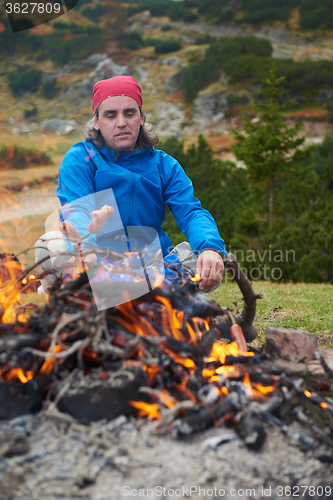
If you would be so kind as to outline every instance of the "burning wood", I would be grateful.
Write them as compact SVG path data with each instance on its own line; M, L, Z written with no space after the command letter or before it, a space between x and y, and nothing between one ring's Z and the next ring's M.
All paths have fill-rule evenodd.
M298 419L307 420L307 432L312 432L312 442L300 439L298 445L312 447L314 442L324 457L331 453L328 448L333 444L333 409L329 376L326 372L327 384L318 385L316 378L308 376L306 382L270 360L264 351L253 352L247 345L242 332L243 328L247 340L254 337L255 302L260 296L253 291L251 285L241 271L235 258L231 255L227 261L227 267L232 270L244 297L244 309L234 317L230 310L221 307L214 301L198 292L197 279L180 278L171 285L156 288L140 298L103 311L97 311L87 275L84 271L73 280L55 283L48 305L39 308L28 318L23 309L11 323L4 321L0 324L0 418L8 418L39 410L46 399L82 422L86 422L132 414L158 420L159 429L176 437L183 437L212 425L226 424L232 426L250 449L259 450L266 437L265 422L271 422L285 432L285 424ZM24 286L22 281L15 279L2 292L3 319L7 318L7 307L13 312L13 297L18 295ZM313 417L305 419L305 414L310 412ZM319 426L316 421L324 423L326 429Z

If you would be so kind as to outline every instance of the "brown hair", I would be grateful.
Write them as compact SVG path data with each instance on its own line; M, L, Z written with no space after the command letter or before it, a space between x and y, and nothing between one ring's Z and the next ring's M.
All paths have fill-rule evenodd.
M146 118L140 107L139 106L141 116L143 116L144 120L144 124L140 128L139 134L136 143L136 148L140 148L142 150L145 148L150 149L154 146L158 144L159 140L157 133L152 129L152 127L145 124ZM101 148L105 146L105 141L103 136L100 130L96 130L92 125L85 132L85 139L92 143L92 144L98 148ZM95 116L98 120L100 105L96 110L94 117Z

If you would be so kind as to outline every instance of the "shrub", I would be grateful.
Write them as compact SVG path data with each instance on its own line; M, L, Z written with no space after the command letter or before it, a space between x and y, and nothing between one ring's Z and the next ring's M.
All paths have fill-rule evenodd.
M124 35L121 44L121 46L130 50L137 50L142 47L146 45L145 41L143 40L141 35L137 32L129 32Z
M270 68L272 47L269 41L251 37L234 37L213 41L207 50L204 59L191 64L185 69L186 73L183 79L184 83L183 87L186 100L191 103L201 89L218 79L223 69L228 75L230 83L241 82L245 81L252 84L260 84L264 79ZM287 76L284 85L288 89L289 95L296 97L298 102L311 101L315 92L321 87L333 87L333 62L328 60L295 62L287 59L275 59L278 73Z
M162 31L168 31L172 30L172 26L169 24L164 24L166 25L162 25L161 30Z
M269 41L260 39L253 37L233 37L213 41L207 51L203 60L189 66L186 70L187 74L184 84L185 100L192 101L200 90L218 78L221 72L229 61L233 61L235 57L244 54L255 54L258 58L263 58L271 55L272 47Z
M182 19L185 12L184 7L180 4L183 2L177 3L179 2L172 2L172 4L169 9L169 16L171 20L178 20Z
M185 22L193 22L197 21L198 17L196 14L190 11L185 11L182 17Z
M305 95L321 86L333 86L333 61L314 61L296 62L292 60L282 59L276 59L275 62L279 73L286 76L285 86L291 95L300 96L301 94ZM229 77L231 83L247 80L254 84L259 84L267 73L271 65L271 58L262 58L251 55L240 55L229 61L223 66Z
M23 169L28 168L32 166L39 166L52 164L50 157L45 153L40 152L18 147L17 144L13 146L5 146L1 148L0 153L0 168L3 169Z
M46 82L45 83L42 88L42 92L45 99L52 99L56 96L59 91L59 87L56 86L57 80L58 79L55 78L51 79Z
M215 38L208 34L204 34L196 38L195 43L197 45L211 44L215 39Z
M24 118L28 119L36 117L38 113L37 107L34 107L30 109L26 109L24 112Z
M93 8L92 8L88 6L82 8L81 11L82 15L95 22L98 22L100 17L104 14L108 13L109 8L107 5L99 4L95 4L97 5Z
M155 46L155 53L158 54L163 54L173 52L180 50L182 46L180 41L175 39L169 39L165 40L162 40L158 42Z
M301 0L300 7L300 24L303 29L313 29L318 28L329 29L333 29L333 15L332 4L331 0L322 0L317 3L312 1L306 0Z
M62 37L55 37L49 40L50 42L48 49L49 56L54 63L61 65L67 64L72 59L80 59L86 57L94 51L99 49L103 44L103 40L100 35L76 35L69 39L63 41Z
M228 4L228 0L201 0L198 6L198 12L202 15L213 21L220 22L223 17L223 10Z
M149 46L155 46L159 43L164 41L162 39L148 38L145 41L145 43Z
M8 77L9 79L9 86L12 91L14 95L19 95L28 92L28 91L33 93L38 91L41 85L42 81L42 72L38 70L31 68L27 69L26 67L18 67L16 71L10 73Z

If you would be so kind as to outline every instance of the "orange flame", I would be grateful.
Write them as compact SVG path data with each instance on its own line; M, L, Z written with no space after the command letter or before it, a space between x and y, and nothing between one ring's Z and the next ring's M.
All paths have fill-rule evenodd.
M19 380L23 383L25 383L32 379L34 375L34 372L29 370L30 371L24 371L20 368L14 368L9 371L9 372L2 374L0 373L6 382L8 382L14 380Z
M160 296L156 296L157 300L161 302L166 308L168 319L165 325L165 329L169 330L171 335L176 339L183 342L187 342L180 330L181 326L182 328L184 313L173 308L170 302L167 298Z
M157 337L161 337L158 333L152 326L147 319L143 317L138 315L134 309L132 302L125 302L127 303L117 306L117 310L121 311L125 318L117 318L117 321L134 334L138 334L146 337L150 335Z
M219 342L215 342L212 347L210 355L206 360L206 362L214 362L218 361L222 364L226 363L225 362L226 355L239 356L237 355L246 356L254 356L254 352L241 352L236 342L232 342L228 344L222 344Z
M50 374L52 371L53 370L56 359L52 357L46 358L39 372L42 373ZM55 353L60 352L64 350L61 346L57 345L55 345L54 351L51 350L51 348L48 348L47 352L54 352Z
M276 386L276 380L274 384L275 385L268 386L264 386L260 384L252 382L251 383L255 399L268 399L265 397L268 393L269 394L275 390Z
M253 393L250 379L249 374L246 369L246 371L243 380L244 387L245 391L244 391L249 398L251 398L254 396Z
M158 419L157 420L161 419L161 417L158 406L157 404L149 404L142 401L135 401L129 400L128 403L135 408L139 410L137 413L137 416L142 417L147 416L150 421L154 419Z
M170 350L161 343L160 345L163 347L164 351L168 354L179 364L187 368L189 368L189 372L192 374L196 373L197 367L194 361L190 358L184 358Z
M146 367L143 368L148 372L148 381L146 382L150 383L160 371L160 369L157 363L154 363L153 365Z
M177 402L177 400L165 389L164 389L159 392L158 396L160 400L166 407L170 408L174 406Z
M193 282L197 282L201 280L201 276L197 274L196 273L194 277L190 277L190 280Z

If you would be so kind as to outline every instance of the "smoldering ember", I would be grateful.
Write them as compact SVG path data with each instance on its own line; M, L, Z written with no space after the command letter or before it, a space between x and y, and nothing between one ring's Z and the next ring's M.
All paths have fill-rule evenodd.
M280 328L267 329L265 345L260 348L250 344L256 335L255 321L256 301L262 297L255 292L233 255L229 254L225 263L240 288L244 303L241 311L221 307L213 300L198 292L198 278L185 278L174 269L176 279L169 285L162 284L138 298L104 310L97 310L87 273L80 268L66 280L55 283L48 303L41 307L31 304L20 305L20 296L39 276L32 276L32 268L13 274L12 278L1 284L0 363L0 462L1 500L34 499L82 499L104 500L135 496L154 498L221 498L226 496L240 498L288 498L292 496L307 498L333 498L333 354L329 351L317 351L316 337L308 333ZM120 280L117 284L117 294L129 288Z

